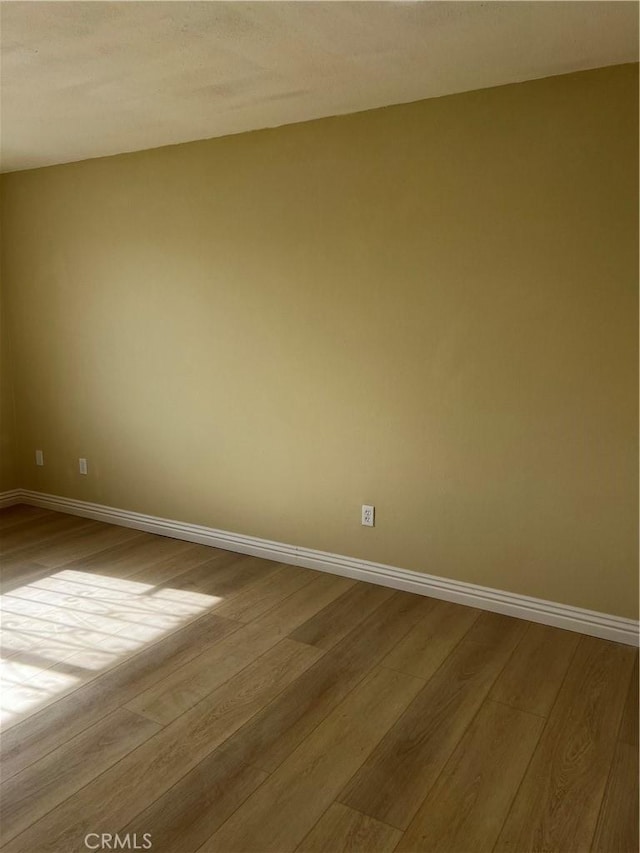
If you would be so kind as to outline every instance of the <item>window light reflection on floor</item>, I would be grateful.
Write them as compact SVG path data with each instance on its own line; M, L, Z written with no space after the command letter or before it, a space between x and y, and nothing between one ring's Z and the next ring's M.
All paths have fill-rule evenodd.
M0 720L3 725L10 725L116 664L215 607L222 599L212 595L73 570L64 570L15 589L0 597L1 622L0 641L2 652L0 667Z

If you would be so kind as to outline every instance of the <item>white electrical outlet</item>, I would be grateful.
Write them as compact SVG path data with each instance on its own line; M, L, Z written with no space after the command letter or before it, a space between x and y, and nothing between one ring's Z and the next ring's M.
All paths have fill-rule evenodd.
M35 451L36 465L39 466L44 466L43 450L37 450Z
M86 458L79 458L79 470L80 474L85 475L89 474L88 473L88 469L87 460Z
M375 520L375 507L370 505L362 505L362 509L361 524L365 526L373 527Z

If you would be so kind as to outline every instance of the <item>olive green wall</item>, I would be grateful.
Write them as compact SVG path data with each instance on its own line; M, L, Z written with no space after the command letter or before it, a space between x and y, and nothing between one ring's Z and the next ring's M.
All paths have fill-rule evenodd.
M637 66L619 66L229 137L8 175L3 192L3 274L13 350L21 486L348 555L630 617L637 616L637 275L638 271ZM360 527L360 505L376 504L377 527ZM76 473L79 455L89 458L89 477ZM33 465L37 446L45 450L45 468Z

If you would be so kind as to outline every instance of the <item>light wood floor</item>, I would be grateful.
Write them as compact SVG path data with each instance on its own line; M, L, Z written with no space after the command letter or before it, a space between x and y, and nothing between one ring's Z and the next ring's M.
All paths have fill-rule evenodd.
M153 853L204 851L363 851L437 851L459 853L544 851L634 853L638 850L638 654L633 648L381 587L29 507L14 507L0 512L3 562L3 643L2 837L7 853L86 851L96 843L95 833L151 835Z

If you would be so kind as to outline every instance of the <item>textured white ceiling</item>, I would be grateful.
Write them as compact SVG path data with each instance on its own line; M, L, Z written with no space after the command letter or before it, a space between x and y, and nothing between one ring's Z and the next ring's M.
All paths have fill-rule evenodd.
M0 5L2 64L2 167L5 172L223 135L619 63L638 60L638 4L634 2L384 2L99 2L4 2Z

